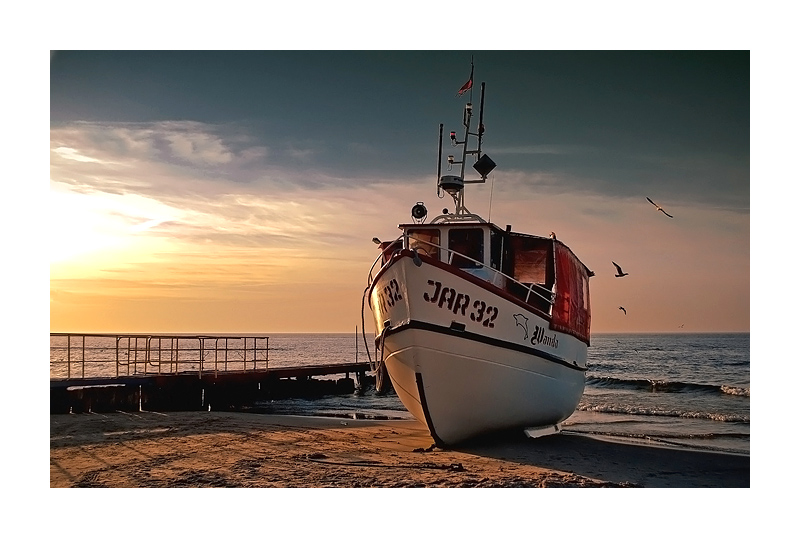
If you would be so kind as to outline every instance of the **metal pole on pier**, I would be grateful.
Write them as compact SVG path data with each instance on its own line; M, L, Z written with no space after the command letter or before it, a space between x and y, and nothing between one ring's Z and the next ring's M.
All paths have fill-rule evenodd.
M219 341L219 338L215 338L215 348L214 346L215 356L214 365L215 379L218 375L218 353L219 349L218 345Z
M137 336L134 340L134 359L133 363L134 367L134 374L138 373L138 343L139 337Z

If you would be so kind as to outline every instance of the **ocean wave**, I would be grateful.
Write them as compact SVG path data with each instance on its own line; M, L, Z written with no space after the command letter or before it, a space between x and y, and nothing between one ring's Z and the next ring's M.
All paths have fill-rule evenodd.
M671 435L654 435L628 432L624 433L601 430L572 429L564 428L563 432L581 435L595 435L626 440L638 440L694 449L704 449L719 452L738 454L749 454L749 450L740 447L736 448L727 447L718 443L721 441L730 440L749 441L749 434L734 435L720 434L682 435L675 436ZM706 443L706 445L698 445L697 442Z
M590 376L586 380L587 385L599 388L617 388L633 390L645 390L649 392L699 392L711 394L716 393L722 393L735 396L750 397L750 392L749 388L738 387L725 385L719 385L652 379L623 379L607 376Z
M601 413L631 415L668 417L713 420L714 421L736 423L750 423L750 417L742 415L697 411L687 411L656 409L628 406L616 404L599 404L581 403L577 409L581 411L587 411Z
M725 365L727 367L736 367L745 366L749 367L750 363L749 358L748 360L744 360L731 362L726 362Z
M726 394L736 396L750 397L750 388L739 387L723 385L721 387L721 391Z

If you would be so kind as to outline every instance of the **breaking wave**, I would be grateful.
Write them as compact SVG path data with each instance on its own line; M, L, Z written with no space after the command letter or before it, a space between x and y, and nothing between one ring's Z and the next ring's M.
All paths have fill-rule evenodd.
M582 403L579 405L578 410L583 411L629 415L668 417L698 419L702 419L722 422L739 423L750 423L750 417L742 415L697 411L686 411L663 409L657 409L609 403Z
M710 394L717 393L750 398L750 388L724 385L720 385L650 379L623 379L606 376L588 376L586 382L588 386L599 388L615 388L633 390L642 390L650 392L671 392L675 393L688 392L694 392Z

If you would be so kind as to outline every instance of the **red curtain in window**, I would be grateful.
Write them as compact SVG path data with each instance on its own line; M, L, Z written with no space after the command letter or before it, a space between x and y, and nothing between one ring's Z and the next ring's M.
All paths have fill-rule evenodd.
M556 293L551 324L551 328L573 335L588 343L590 331L590 309L588 293L588 272L585 267L566 246L558 242L554 242L555 267L556 271Z

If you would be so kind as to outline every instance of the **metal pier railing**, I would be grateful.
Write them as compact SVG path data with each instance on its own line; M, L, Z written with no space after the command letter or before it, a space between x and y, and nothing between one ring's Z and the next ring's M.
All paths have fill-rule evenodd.
M260 335L234 335L136 334L50 333L50 379L81 379L91 377L118 377L122 376L174 374L192 372L200 377L226 372L241 372L267 370L269 366L269 337Z
M172 335L51 333L50 392L51 414L114 411L138 411L226 410L252 408L256 402L293 397L313 397L336 394L352 394L358 386L360 391L369 381L370 364L362 362L274 367L269 367L269 337L258 335Z

